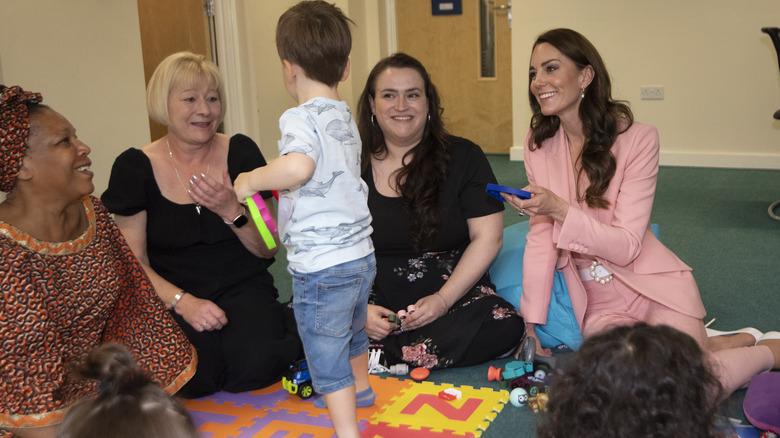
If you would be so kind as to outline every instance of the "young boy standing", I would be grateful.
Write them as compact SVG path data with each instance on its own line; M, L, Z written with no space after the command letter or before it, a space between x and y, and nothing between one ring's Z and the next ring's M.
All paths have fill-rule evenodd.
M302 1L285 12L278 21L276 39L286 90L299 105L286 111L280 118L281 139L279 143L280 156L264 167L239 175L233 186L240 201L262 190L280 189L279 208L280 239L287 249L289 269L293 277L294 310L315 390L323 394L338 437L359 437L356 408L373 405L376 396L369 385L367 357L369 341L365 331L368 295L376 272L371 233L371 216L367 206L367 187L360 175L361 140L348 105L338 97L337 85L348 77L351 46L350 20L335 6L323 1Z

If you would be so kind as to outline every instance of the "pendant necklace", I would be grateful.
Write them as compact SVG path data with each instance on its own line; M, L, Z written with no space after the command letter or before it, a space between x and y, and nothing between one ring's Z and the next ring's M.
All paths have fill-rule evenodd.
M201 205L193 199L191 194L184 184L181 178L178 170L176 166L176 162L173 156L167 137L166 138L166 143L169 153L169 157L171 158L174 169L181 186L195 204L195 208L198 215L202 214L201 213ZM210 161L207 167L206 175L210 174L209 173L210 167ZM211 149L210 149L207 155L207 161L210 155ZM211 148L213 146L208 146Z

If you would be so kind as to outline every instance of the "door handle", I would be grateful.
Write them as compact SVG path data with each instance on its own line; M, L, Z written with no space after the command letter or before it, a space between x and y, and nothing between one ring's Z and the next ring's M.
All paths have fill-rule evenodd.
M493 9L496 10L510 10L510 12L512 7L511 4L511 0L509 0L506 5L494 6Z
M512 26L512 9L511 0L508 0L506 5L496 6L493 7L493 10L507 10L508 26L510 30Z

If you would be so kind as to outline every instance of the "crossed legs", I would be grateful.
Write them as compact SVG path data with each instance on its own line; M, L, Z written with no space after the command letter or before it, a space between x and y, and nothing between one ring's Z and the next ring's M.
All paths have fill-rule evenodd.
M747 385L754 375L780 366L780 340L771 340L763 341L756 345L756 339L749 335L734 335L727 339L717 340L712 344L700 319L678 312L670 308L641 296L621 285L625 290L617 290L604 288L600 290L599 302L591 310L590 301L588 311L583 322L582 332L585 337L618 325L629 325L641 321L654 325L669 325L691 336L697 341L713 367L713 371L720 381L724 391L723 396L727 397L736 390ZM611 298L605 294L613 294Z

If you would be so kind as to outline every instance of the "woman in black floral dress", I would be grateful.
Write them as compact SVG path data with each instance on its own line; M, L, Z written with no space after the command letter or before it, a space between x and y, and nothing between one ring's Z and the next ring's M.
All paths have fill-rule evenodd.
M477 145L465 139L449 135L443 125L438 95L424 67L415 58L399 53L379 62L372 71L358 104L358 123L363 143L363 177L368 185L377 268L366 329L371 339L383 345L388 364L403 362L432 369L477 364L511 352L524 336L524 322L512 305L497 295L486 270L501 247L503 227L503 205L485 193L485 185L496 181L485 155ZM400 326L386 320L390 314L405 315Z

